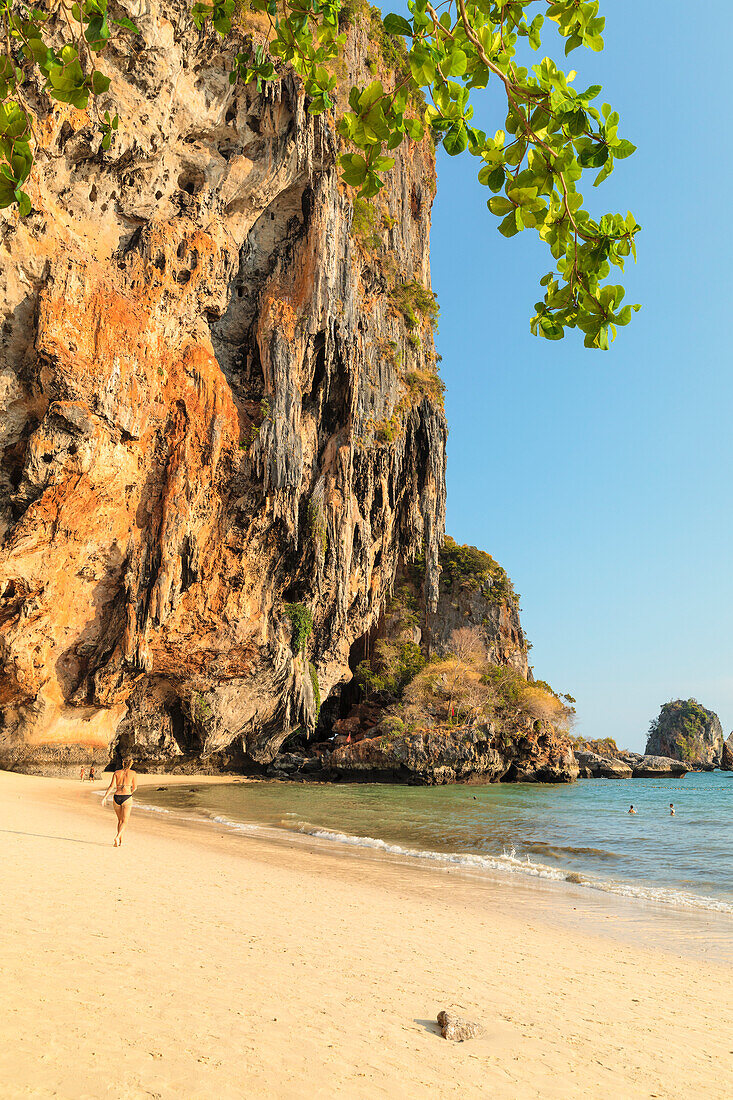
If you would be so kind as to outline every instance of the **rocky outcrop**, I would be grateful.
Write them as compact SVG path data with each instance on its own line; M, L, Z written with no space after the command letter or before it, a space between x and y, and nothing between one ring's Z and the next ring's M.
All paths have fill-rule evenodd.
M614 756L610 756L582 750L576 748L574 752L578 765L580 778L616 778L623 779L632 777L633 769L627 762Z
M430 653L442 654L449 649L454 631L467 627L476 628L481 634L490 660L495 664L513 668L526 679L529 675L527 640L520 622L519 601L507 573L489 554L474 547L459 545L447 535L440 550L440 579L438 601L434 611L426 608L423 591L418 602L423 618L421 625Z
M680 777L686 774L689 769L683 762L667 757L645 755L619 749L613 739L607 738L600 741L585 740L577 738L573 740L575 758L578 763L581 778L637 778Z
M733 771L733 733L731 733L726 741L724 742L721 754L720 766L720 770Z
M314 729L320 701L350 675L350 649L378 623L400 562L424 554L427 605L436 607L437 555L444 524L445 422L440 403L430 322L400 308L399 288L429 287L429 222L435 175L429 142L401 146L389 183L370 212L377 224L367 249L354 228L354 207L335 170L338 145L332 118L310 115L297 81L290 74L265 89L228 85L230 63L216 34L198 33L182 0L141 5L121 0L143 35L109 50L100 64L112 79L109 104L121 117L113 148L105 154L88 113L48 104L37 91L38 162L31 186L32 215L0 212L0 538L0 766L47 770L79 760L105 762L119 749L131 750L141 768L266 764L293 728ZM365 79L378 54L360 22L348 29L347 75Z
M723 734L720 720L715 713L703 707L694 699L672 701L663 705L658 716L651 725L646 747L646 754L669 757L684 762L688 770L712 770L720 765L723 743Z
M274 765L291 778L295 775L332 780L399 782L417 785L440 785L460 782L464 783L515 782L549 783L568 782L578 777L578 767L566 737L547 723L519 723L511 739L493 723L446 729L403 731L386 720L375 729L374 735L356 741L342 742L335 747L319 746L317 756L296 758L296 762L278 757Z
M624 751L619 754L619 759L630 767L634 778L658 778L671 777L676 778L684 776L690 769L682 762L671 758L651 755L645 755Z
M510 782L568 782L578 777L579 770L568 735L549 715L566 715L565 708L546 686L535 685L527 661L527 643L520 623L518 601L507 574L489 555L473 547L459 546L448 536L440 552L440 591L435 611L425 612L424 571L421 562L401 568L386 612L368 639L368 646L359 645L352 659L357 677L325 706L319 729L320 736L336 735L303 749L308 766L279 756L273 766L289 775L312 778L384 781L424 784ZM465 694L466 682L475 682L477 694L469 698ZM479 656L460 649L478 645Z

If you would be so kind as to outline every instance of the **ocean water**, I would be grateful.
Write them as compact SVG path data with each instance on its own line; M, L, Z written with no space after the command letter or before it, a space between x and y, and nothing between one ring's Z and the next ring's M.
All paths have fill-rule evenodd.
M512 784L483 786L411 787L380 784L293 784L274 782L187 785L141 791L140 802L178 817L192 815L244 833L274 829L308 834L324 844L356 846L483 871L578 882L585 887L667 906L733 914L733 773L711 772L676 779L586 780L569 785ZM676 816L669 815L669 802L675 803ZM637 815L627 812L633 802Z

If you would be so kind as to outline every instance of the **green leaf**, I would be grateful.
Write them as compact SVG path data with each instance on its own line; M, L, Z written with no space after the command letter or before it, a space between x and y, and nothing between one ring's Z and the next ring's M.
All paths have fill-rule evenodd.
M631 155L635 152L637 147L628 140L623 139L613 146L613 154L616 159L624 159Z
M514 205L510 200L500 196L495 196L488 200L487 204L492 213L501 218L514 210Z
M420 54L414 47L409 56L410 69L414 80L419 87L425 87L431 85L435 78L436 72L435 64L431 57L423 50Z
M343 170L342 177L346 183L352 186L359 186L363 184L367 173L367 163L364 157L360 154L345 154L339 159Z
M393 35L400 35L412 37L413 33L413 29L410 23L402 16L392 13L384 17L383 24L386 33Z
M466 72L468 61L466 54L459 48L454 48L448 57L444 71L449 76L461 76Z
M0 209L4 209L13 204L17 201L16 196L16 188L14 182L0 172Z
M111 33L106 14L96 13L90 20L84 32L84 37L89 44L91 50L95 52L100 52L105 46L110 37Z
M514 212L507 215L498 227L500 233L504 236L508 238L515 236L518 231Z
M381 81L375 80L366 87L359 97L359 110L362 114L378 100L384 97L384 89Z
M109 77L103 74L99 70L95 70L92 74L92 89L95 95L99 95L107 91L110 85L111 81Z
M139 35L142 33L136 25L127 17L122 17L112 20L115 24L132 33Z
M27 193L18 188L15 193L15 197L18 205L20 217L26 217L31 213L32 207L31 201Z
M506 177L503 165L500 165L492 171L488 177L488 184L492 191L497 192L504 187Z
M449 156L455 156L464 151L468 144L468 137L465 125L461 122L460 124L454 126L444 135L443 142L443 146Z

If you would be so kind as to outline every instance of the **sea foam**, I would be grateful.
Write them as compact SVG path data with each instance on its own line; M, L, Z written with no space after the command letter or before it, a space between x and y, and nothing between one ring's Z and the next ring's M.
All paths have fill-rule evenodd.
M222 815L201 810L194 814L183 813L148 804L139 804L139 808L179 819L203 820L236 833L280 840L283 834L296 832L320 842L371 850L410 860L429 861L448 870L452 868L481 873L496 873L572 884L576 886L647 903L691 911L712 912L733 916L733 904L711 897L690 892L612 879L602 879L567 868L551 867L531 860L529 856L520 859L513 847L496 856L482 854L449 852L413 848L391 843L377 837L355 835L326 828L306 821L288 820L282 820L279 827L237 821Z

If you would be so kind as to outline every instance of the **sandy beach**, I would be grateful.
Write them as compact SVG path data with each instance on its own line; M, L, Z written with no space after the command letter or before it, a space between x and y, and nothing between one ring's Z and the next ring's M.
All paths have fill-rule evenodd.
M0 773L2 999L0 1005L0 1096L5 1097L116 1098L343 1097L729 1097L733 1051L733 971L723 956L706 958L703 924L676 944L667 919L657 937L654 911L632 920L604 899L579 900L570 889L549 894L528 886L506 885L294 842L275 843L134 811L124 848L112 849L114 814L100 809L97 785ZM487 1037L458 1045L442 1040L433 1021L439 1009L450 1007L486 1025ZM160 786L162 776L142 777Z

